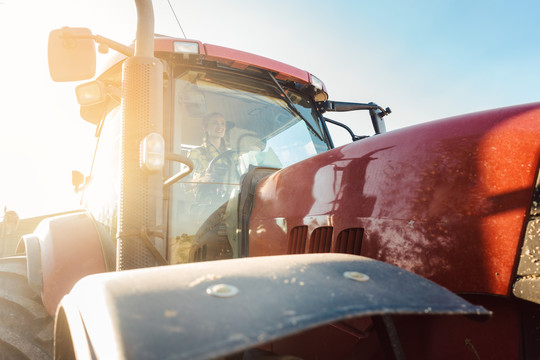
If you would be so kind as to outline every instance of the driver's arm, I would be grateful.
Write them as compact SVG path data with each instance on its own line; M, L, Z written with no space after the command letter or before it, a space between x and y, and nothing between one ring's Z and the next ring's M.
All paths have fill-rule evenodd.
M203 182L208 181L206 173L206 169L209 163L204 153L204 148L200 147L191 150L188 155L188 158L193 161L194 167L192 173L192 180L196 182Z

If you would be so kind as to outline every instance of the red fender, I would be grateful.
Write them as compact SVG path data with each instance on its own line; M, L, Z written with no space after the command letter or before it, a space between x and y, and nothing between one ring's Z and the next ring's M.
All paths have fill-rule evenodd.
M44 306L50 315L54 315L58 304L64 295L68 293L77 281L87 275L114 270L114 247L108 236L102 236L97 224L90 214L86 212L80 212L50 218L43 220L32 234L23 237L26 249L29 282L32 288L41 294Z

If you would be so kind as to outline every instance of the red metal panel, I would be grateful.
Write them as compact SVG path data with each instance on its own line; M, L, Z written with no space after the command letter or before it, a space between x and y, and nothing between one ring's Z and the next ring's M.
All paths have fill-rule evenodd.
M165 52L174 53L174 42L178 41L185 42L191 42L199 44L199 51L207 60L221 62L235 68L244 69L250 66L256 67L274 72L278 80L288 80L304 84L311 84L311 74L306 71L278 61L261 56L242 51L216 45L206 44L196 40L189 40L162 36L155 39L154 48L155 52ZM108 64L107 68L121 61L125 60L125 55L117 54L113 58ZM323 91L327 90L323 83Z
M485 359L496 360L520 359L520 326L515 304L505 298L488 296L470 296L466 298L473 303L484 303L495 313L487 323L474 321L465 317L451 316L393 316L406 359L448 360L463 359ZM345 332L342 326L336 327L324 327L311 330L274 342L268 347L277 353L297 356L306 359L380 359L384 352L373 328L370 317L356 319L350 323L357 336L352 332ZM486 324L490 324L494 331L490 332L490 336L486 336Z
M246 69L249 65L272 71L279 73L275 78L282 80L290 80L298 82L302 84L306 84L310 83L310 77L309 73L305 71L278 61L253 54L237 50L215 45L208 44L204 44L205 50L207 55L205 59L213 61L219 61L240 69Z
M260 183L251 220L250 256L282 254L283 230L276 225L275 217L284 217L289 228L306 224L311 231L320 226L333 226L335 235L348 228L365 228L362 255L389 262L428 278L456 292L479 292L506 295L510 288L525 217L531 201L533 185L538 167L540 148L540 104L530 104L462 116L416 126L374 137L338 148L277 172Z
M407 359L439 359L443 360L466 359L498 359L505 360L526 358L520 352L520 339L521 333L517 300L502 297L481 295L463 296L469 301L476 304L482 304L491 311L493 311L493 316L486 322L472 321L465 317L436 316L430 317L416 317L398 316L394 317L399 336Z

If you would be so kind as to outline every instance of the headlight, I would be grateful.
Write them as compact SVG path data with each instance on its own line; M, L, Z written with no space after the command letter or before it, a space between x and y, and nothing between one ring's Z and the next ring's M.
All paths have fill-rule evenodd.
M157 172L163 169L164 164L165 146L165 142L163 138L160 134L156 133L150 133L142 140L141 147L142 157L141 162L141 166L145 168L150 172Z
M195 54L199 54L199 44L196 42L174 41L174 52L177 53Z
M105 100L105 95L106 93L104 85L99 81L94 81L82 84L76 87L76 94L79 105L91 105L99 103Z

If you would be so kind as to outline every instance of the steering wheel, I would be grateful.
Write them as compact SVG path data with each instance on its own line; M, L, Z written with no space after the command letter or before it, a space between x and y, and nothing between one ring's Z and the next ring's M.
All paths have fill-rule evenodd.
M239 181L240 177L240 174L236 165L238 154L237 150L226 150L214 158L209 164L206 169L206 173L209 174L212 181L216 182L220 182L229 183Z
M216 156L209 164L206 169L205 172L210 178L212 182L225 183L235 183L239 181L242 175L239 170L238 163L241 154L246 153L255 148L253 147L260 148L260 152L265 147L266 143L256 135L251 133L244 133L239 136L236 142L237 148L224 151ZM250 144L243 144L246 140L246 138L253 138L256 140Z

